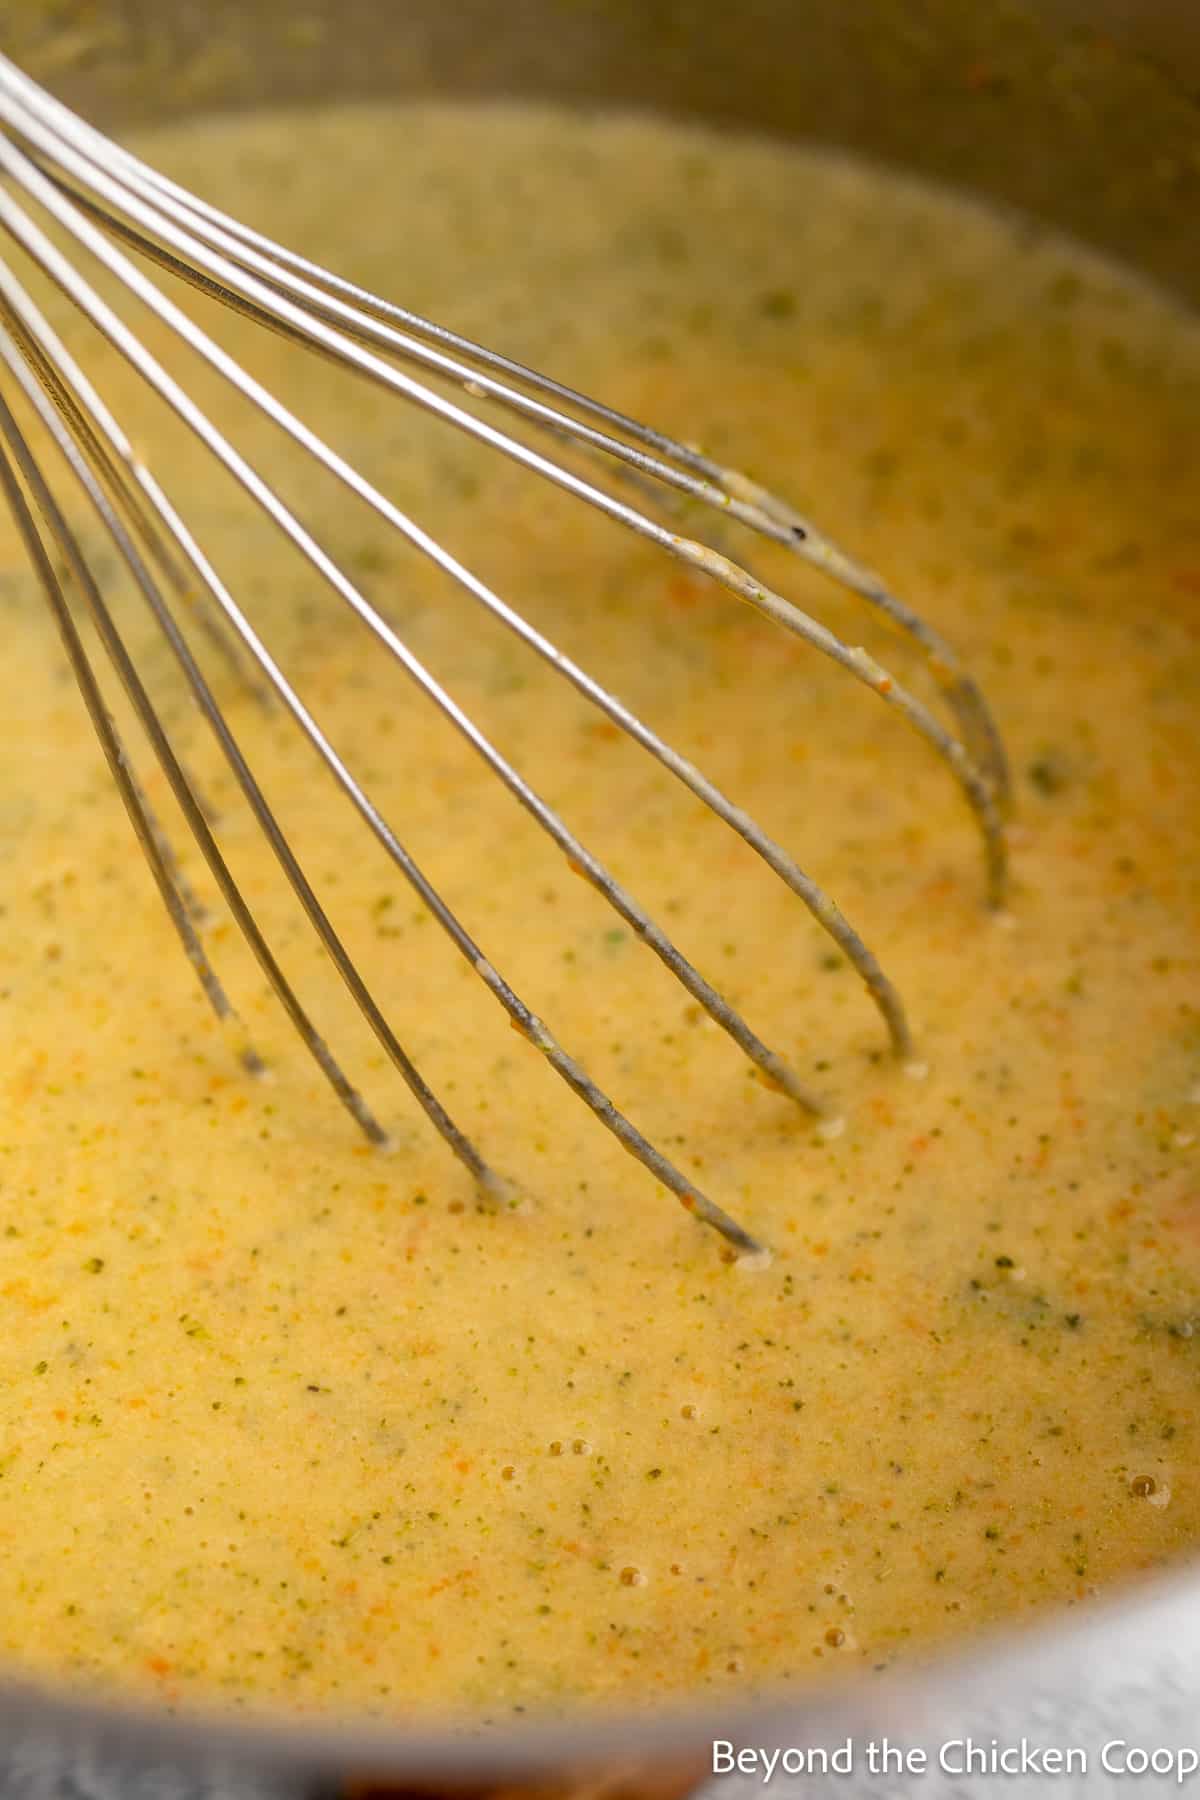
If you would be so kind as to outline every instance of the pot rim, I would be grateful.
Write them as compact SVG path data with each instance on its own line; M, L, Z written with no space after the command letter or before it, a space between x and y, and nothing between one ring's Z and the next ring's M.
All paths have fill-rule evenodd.
M591 1709L480 1728L469 1714L391 1725L360 1717L307 1719L281 1712L241 1715L202 1703L175 1714L128 1698L107 1700L32 1681L0 1678L0 1740L37 1732L143 1763L148 1754L176 1753L278 1774L368 1770L380 1777L395 1773L456 1784L623 1763L659 1765L698 1753L717 1738L746 1746L805 1748L893 1733L906 1745L941 1745L947 1731L987 1705L987 1730L994 1735L998 1705L1030 1696L1075 1695L1140 1667L1137 1693L1155 1691L1152 1658L1184 1659L1200 1670L1200 1564L1185 1563L1107 1590L1080 1610L1055 1608L1046 1617L1016 1628L1010 1623L964 1642L953 1640L907 1666L873 1677L857 1674L786 1686L755 1700L706 1696L646 1711ZM1164 1675L1165 1690L1179 1695L1178 1678Z

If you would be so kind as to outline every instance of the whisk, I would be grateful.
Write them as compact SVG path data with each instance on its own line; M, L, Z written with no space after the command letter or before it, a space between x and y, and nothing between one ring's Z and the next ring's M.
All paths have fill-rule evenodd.
M1010 788L1002 742L982 694L940 634L783 500L707 455L337 276L219 211L120 148L0 56L0 227L205 446L298 555L467 742L556 845L771 1083L816 1115L824 1104L689 960L443 688L341 564L215 424L72 259L80 252L274 424L295 453L314 460L559 674L745 841L808 908L859 974L899 1059L914 1054L903 1002L873 953L827 894L753 818L395 504L195 323L146 272L147 262L464 433L718 583L866 685L927 741L961 788L982 840L988 903L1002 904L1006 877L1003 819ZM18 395L52 447L58 476L83 495L143 599L292 890L379 1043L444 1141L490 1196L511 1192L422 1078L307 878L198 662L182 620L194 624L196 596L243 672L282 706L390 858L520 1032L631 1154L736 1253L757 1254L757 1240L635 1128L510 986L415 861L278 664L177 507L0 251L0 483L115 781L179 939L218 1018L237 1019L202 942L203 917L109 711L76 611L81 603L226 905L312 1057L367 1139L382 1146L387 1135L311 1020L225 860L211 824L122 636L95 570L60 506L42 448L38 454L12 403ZM860 647L847 643L713 545L675 529L683 502L789 550L853 592L917 645L948 723ZM263 1065L243 1042L242 1058L252 1070ZM582 452L586 476L563 457ZM470 411L454 392L492 410Z

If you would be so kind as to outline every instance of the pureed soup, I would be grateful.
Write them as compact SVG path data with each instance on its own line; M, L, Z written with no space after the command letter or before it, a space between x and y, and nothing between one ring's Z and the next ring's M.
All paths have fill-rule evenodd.
M217 122L147 139L148 158L311 256L740 464L793 498L950 635L996 707L1016 774L1011 907L987 912L980 844L958 789L927 748L869 693L704 579L365 384L217 314L212 328L402 506L739 800L835 895L908 999L923 1068L900 1068L856 976L785 887L641 751L147 324L144 335L271 478L458 701L844 1121L822 1126L768 1088L192 440L170 433L131 373L76 325L69 337L324 726L483 949L647 1134L772 1248L769 1268L743 1269L608 1137L495 1006L292 730L194 633L220 697L305 865L420 1070L525 1199L490 1211L418 1113L325 962L114 556L81 512L84 537L253 907L319 1025L395 1138L386 1155L359 1141L270 996L193 851L184 865L211 915L206 939L270 1074L247 1076L180 956L9 522L0 527L5 726L0 741L0 1648L11 1671L158 1697L395 1715L428 1708L483 1716L758 1688L894 1659L1157 1566L1200 1538L1197 1443L1200 1073L1200 635L1200 331L1122 273L1030 228L853 162L657 124L528 111L389 108L306 116L303 171L291 116ZM720 545L918 684L907 650L817 574L718 525ZM114 696L154 808L179 837L172 800Z

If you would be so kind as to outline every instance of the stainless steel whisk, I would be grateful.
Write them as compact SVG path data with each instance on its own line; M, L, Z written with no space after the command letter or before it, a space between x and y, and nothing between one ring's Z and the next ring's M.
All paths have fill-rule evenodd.
M182 312L141 266L147 261L454 426L703 573L835 662L893 707L931 744L961 787L983 840L989 904L1003 903L1008 776L1001 740L981 693L940 635L787 504L731 469L565 386L390 303L254 232L162 176L80 119L0 56L0 228L95 327L212 453L297 552L462 735L582 874L771 1082L815 1114L823 1104L690 962L436 681L353 580L59 247L65 237L274 423L302 454L312 457L586 697L746 841L803 902L856 969L882 1017L896 1056L913 1054L901 998L862 938L789 854L691 764L394 504ZM743 1254L760 1250L754 1238L637 1131L505 981L410 855L282 671L165 491L0 250L0 484L57 627L94 727L179 938L219 1018L235 1017L200 939L201 912L131 766L77 623L67 585L81 600L216 884L276 994L340 1100L374 1144L387 1136L311 1021L228 868L208 820L10 397L21 394L132 576L295 894L382 1047L438 1131L488 1194L508 1191L415 1068L303 872L194 656L177 614L198 591L241 664L285 708L376 838L518 1029L621 1143L691 1211ZM680 495L793 552L864 599L917 645L947 707L952 729L860 647L848 644L712 546L670 528ZM470 412L410 372L414 369L520 420L552 440L547 452ZM599 474L586 479L554 457L562 443L585 451ZM604 483L614 475L637 489L638 507Z

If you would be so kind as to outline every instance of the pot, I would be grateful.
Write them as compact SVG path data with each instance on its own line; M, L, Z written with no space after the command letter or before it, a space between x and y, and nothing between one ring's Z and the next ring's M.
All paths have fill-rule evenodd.
M116 130L190 112L381 95L538 96L576 104L653 108L730 127L833 142L973 190L1087 239L1200 305L1200 11L1191 0L747 0L509 0L456 0L186 0L6 0L0 48L99 126ZM167 1795L180 1770L198 1787L232 1770L236 1791L298 1796L511 1790L674 1796L732 1760L734 1748L790 1746L790 1770L868 1771L868 1746L887 1737L907 1762L884 1761L892 1779L970 1773L962 1743L1086 1748L1088 1770L1138 1775L1140 1753L1187 1773L1188 1732L1200 1701L1200 1573L1180 1566L1168 1580L1124 1589L1067 1616L1050 1616L956 1657L952 1651L898 1676L803 1689L769 1707L731 1706L718 1719L697 1710L497 1728L481 1739L420 1727L247 1724L82 1702L41 1689L0 1684L0 1731L17 1759L49 1743L76 1761L115 1772L117 1791Z

